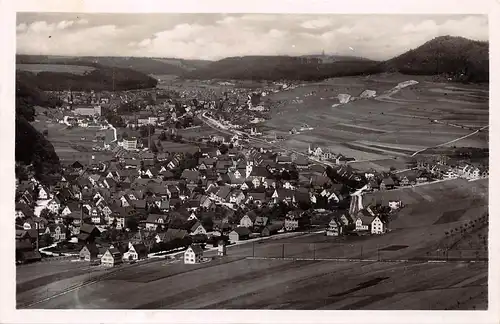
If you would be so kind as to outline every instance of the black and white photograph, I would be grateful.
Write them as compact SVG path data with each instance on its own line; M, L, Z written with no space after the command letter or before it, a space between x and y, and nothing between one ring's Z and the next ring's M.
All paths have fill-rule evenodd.
M358 14L337 13L115 12L37 12L15 13L15 140L15 183L10 221L15 227L15 309L20 310L204 310L483 311L491 309L489 277L490 67L490 20L487 14L444 13Z

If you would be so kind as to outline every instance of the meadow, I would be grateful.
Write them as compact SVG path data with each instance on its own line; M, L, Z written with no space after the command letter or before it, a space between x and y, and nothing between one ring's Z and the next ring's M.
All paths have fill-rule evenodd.
M273 113L272 119L263 124L279 134L286 134L287 140L283 144L299 150L305 150L310 143L326 147L337 153L341 153L361 161L370 160L381 160L393 157L407 156L420 149L436 146L469 134L479 127L488 125L489 114L488 107L488 90L484 87L434 83L422 77L395 75L337 78L315 83L307 83L295 89L270 95L270 100L283 102ZM457 146L488 147L487 131L451 144ZM339 105L338 94L349 94L356 98L365 90L374 90L379 97L367 99L359 99ZM416 78L419 83L395 92L389 91L400 82ZM287 134L292 128L300 128L304 123L315 129L294 135Z

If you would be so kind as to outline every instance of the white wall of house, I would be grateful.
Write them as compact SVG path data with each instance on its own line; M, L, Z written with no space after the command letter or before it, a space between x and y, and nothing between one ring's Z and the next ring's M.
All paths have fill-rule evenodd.
M384 223L379 219L381 218L376 217L371 224L371 233L374 234L383 234L385 231L385 227Z
M202 254L200 253L196 253L190 248L189 248L185 251L184 256L184 263L187 264L193 264L200 263L202 260Z

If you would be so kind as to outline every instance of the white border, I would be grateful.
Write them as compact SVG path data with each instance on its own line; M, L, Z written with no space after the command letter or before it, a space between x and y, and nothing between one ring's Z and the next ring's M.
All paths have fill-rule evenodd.
M490 44L490 89L500 89L500 78L495 72L500 72L499 58L500 0L479 0L471 1L449 0L352 0L346 1L306 0L302 1L278 0L227 1L221 0L185 0L176 2L153 0L22 0L0 0L0 21L2 34L0 100L0 139L2 150L0 157L2 164L0 206L2 212L0 216L1 241L0 248L2 281L0 311L0 323L35 323L39 322L64 323L146 323L199 323L314 323L366 323L499 323L499 304L498 257L500 253L498 235L490 235L489 292L489 311L437 311L433 312L413 311L122 311L85 311L75 310L61 311L15 310L14 224L11 217L14 206L14 117L15 37L15 13L20 11L43 12L78 12L95 13L99 12L146 13L150 12L277 13L346 13L369 14L381 13L408 14L425 13L458 14L489 14ZM490 233L497 233L499 222L497 215L499 201L492 198L500 197L497 182L499 169L494 168L494 160L500 161L495 139L499 137L498 128L500 121L499 111L500 95L497 91L490 91L490 142L491 165L490 176Z

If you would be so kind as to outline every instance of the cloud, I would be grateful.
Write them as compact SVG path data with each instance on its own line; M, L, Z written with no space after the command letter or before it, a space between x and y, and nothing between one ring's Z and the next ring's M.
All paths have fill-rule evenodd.
M31 23L28 29L30 32L35 33L45 33L53 31L55 28L55 24L49 24L45 21L36 21L36 22Z
M26 31L28 27L26 23L22 23L16 26L16 30L17 32L21 32Z
M74 23L74 21L66 21L64 20L60 22L57 25L57 29L65 29L73 25Z
M300 26L307 29L319 29L327 27L331 25L332 23L333 22L329 19L325 18L321 18L319 19L309 20L302 23Z
M17 32L17 48L20 53L67 55L101 55L148 56L217 59L232 56L255 55L298 55L320 53L324 50L326 54L356 55L379 60L386 59L402 53L440 35L461 36L474 39L488 40L487 16L474 15L468 16L448 15L302 15L252 14L233 14L119 15L61 15L55 17L42 15L30 16L32 21L18 19Z

